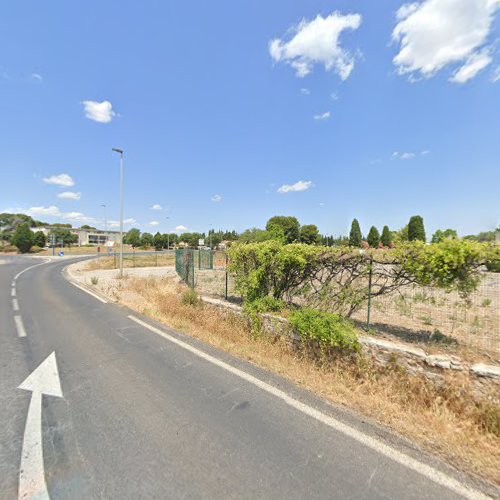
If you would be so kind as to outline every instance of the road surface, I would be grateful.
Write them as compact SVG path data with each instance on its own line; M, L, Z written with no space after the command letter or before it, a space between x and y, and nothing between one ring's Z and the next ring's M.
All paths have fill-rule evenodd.
M481 498L480 485L419 451L416 447L350 413L330 405L290 383L202 343L157 324L116 304L104 303L68 282L61 272L69 261L44 262L38 258L0 257L0 497L8 499L45 497L54 499L93 498L133 499L146 498L249 498L297 499L314 498L363 499L394 498ZM51 387L38 390L38 383ZM41 393L42 405L36 406ZM46 486L46 494L37 489Z

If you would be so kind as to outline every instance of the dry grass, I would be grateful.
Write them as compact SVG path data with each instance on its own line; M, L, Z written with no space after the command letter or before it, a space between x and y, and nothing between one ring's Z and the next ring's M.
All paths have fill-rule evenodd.
M148 255L143 254L131 255L124 255L123 264L123 268L150 267L163 267L168 266L173 267L175 262L175 256L172 254L160 253L158 254L152 253ZM119 256L117 255L112 257L105 256L95 259L90 260L86 265L85 270L111 269L117 269L119 265Z
M478 406L472 399L466 378L454 375L446 390L441 390L420 378L409 376L396 366L382 369L364 361L356 363L338 360L313 359L308 352L293 350L285 339L251 335L246 323L242 318L205 304L194 306L182 302L182 293L186 290L172 279L158 278L129 278L119 295L120 300L128 306L183 332L287 378L320 395L331 402L353 408L408 437L457 466L500 484L500 440L498 434L498 406ZM488 425L491 429L497 425L496 434L487 430Z

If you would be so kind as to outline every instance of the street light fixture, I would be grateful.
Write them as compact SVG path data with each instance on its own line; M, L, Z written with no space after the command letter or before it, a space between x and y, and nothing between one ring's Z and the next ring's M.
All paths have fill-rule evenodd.
M120 256L119 260L120 266L120 270L119 274L120 278L123 278L123 158L124 150L117 148L112 148L112 151L116 152L120 154Z

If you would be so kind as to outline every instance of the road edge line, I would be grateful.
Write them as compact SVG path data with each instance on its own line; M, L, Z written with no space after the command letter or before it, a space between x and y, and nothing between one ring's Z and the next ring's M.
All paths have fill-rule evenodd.
M492 498L483 493L432 467L399 451L377 439L366 434L294 398L285 392L264 381L213 356L163 331L132 315L128 315L129 319L184 349L250 383L281 400L291 407L312 418L357 441L365 446L414 471L440 485L471 500Z

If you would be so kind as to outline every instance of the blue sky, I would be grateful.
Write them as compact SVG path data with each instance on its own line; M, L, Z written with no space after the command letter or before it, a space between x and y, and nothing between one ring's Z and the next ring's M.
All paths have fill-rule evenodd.
M262 227L272 214L296 215L302 223L316 223L323 233L347 234L353 216L358 218L365 234L371 225L399 228L414 214L423 215L429 233L438 228L453 227L463 234L494 228L500 218L500 167L499 113L500 107L499 0L427 0L410 5L400 1L214 1L173 2L169 1L117 2L3 2L0 13L0 165L1 171L0 210L22 210L41 220L103 226L103 202L112 226L119 216L118 157L110 149L118 146L125 150L125 218L144 231L171 231L181 226L194 231L206 231L210 227L242 230L254 226Z

